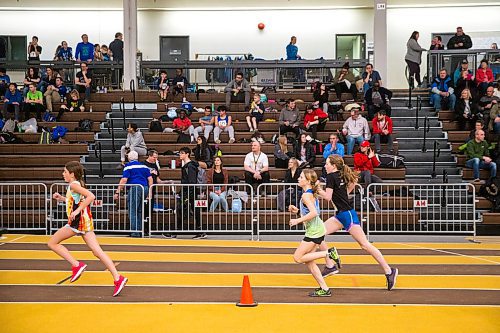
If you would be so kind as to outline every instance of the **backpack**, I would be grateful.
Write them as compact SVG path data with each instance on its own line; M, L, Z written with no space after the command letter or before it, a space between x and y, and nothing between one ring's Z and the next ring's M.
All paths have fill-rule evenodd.
M89 119L81 119L78 124L78 129L77 127L76 131L85 132L91 132L93 128L93 121Z
M46 111L43 116L43 118L42 118L44 122L55 122L56 120L57 119L53 116L52 116L51 112L47 111Z
M15 129L15 123L12 119L8 119L5 123L2 128L2 132L8 132L13 133Z
M63 138L68 131L68 130L66 127L62 126L56 126L53 130L52 135L52 139L53 141L57 141L61 138Z
M231 209L233 213L240 213L242 210L242 202L240 198L238 197L234 197L232 200L232 202Z
M218 145L216 145L214 151L213 157L215 158L216 157L222 157L223 155L221 150Z
M298 206L298 202L297 198L302 196L300 192L300 196L297 196L297 189L293 187L290 187L279 192L277 198L277 207L280 212L287 212L290 205Z
M167 111L166 118L166 120L163 120L163 116L159 118L163 121L171 121L177 118L178 117L177 110L175 107L169 107Z
M484 184L480 187L479 191L479 195L484 197L493 203L493 208L492 206L491 212L500 212L500 177L495 177L490 179Z
M158 120L152 120L149 126L149 131L152 132L163 132L163 128L161 122Z
M177 143L191 143L191 136L188 134L183 133L181 132L178 137L177 139Z
M39 140L39 144L50 144L51 142L51 133L49 132L42 132Z
M0 144L8 144L17 143L18 141L18 140L12 133L8 133L6 132L4 133L0 133Z
M395 155L385 154L379 154L378 157L380 161L380 167L391 168L405 168L404 157Z

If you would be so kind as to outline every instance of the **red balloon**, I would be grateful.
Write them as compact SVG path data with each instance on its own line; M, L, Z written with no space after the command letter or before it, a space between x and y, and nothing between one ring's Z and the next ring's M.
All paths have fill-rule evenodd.
M263 23L259 23L258 25L258 29L263 30L265 28L265 24Z

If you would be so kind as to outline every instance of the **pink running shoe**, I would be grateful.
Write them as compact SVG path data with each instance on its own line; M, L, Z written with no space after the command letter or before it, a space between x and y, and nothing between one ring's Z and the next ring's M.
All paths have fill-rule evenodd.
M72 276L70 280L71 284L72 283L79 279L81 275L85 270L87 267L87 265L82 262L79 262L79 265L75 267L72 267Z
M128 280L126 277L120 276L118 280L114 282L114 286L115 285L113 297L117 296L122 290L126 284Z

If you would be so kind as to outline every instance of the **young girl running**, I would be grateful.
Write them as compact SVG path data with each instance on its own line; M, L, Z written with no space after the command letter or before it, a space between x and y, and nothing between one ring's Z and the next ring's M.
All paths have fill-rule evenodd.
M351 168L345 164L343 159L338 155L330 155L327 160L325 166L327 172L326 187L326 191L320 190L318 195L327 200L332 200L338 211L336 216L328 219L324 224L326 230L326 234L331 234L343 228L358 242L362 249L369 253L380 265L384 271L387 282L387 289L391 290L395 287L398 270L397 268L391 268L387 263L381 252L367 240L366 236L361 226L356 212L349 202L348 195L354 188L358 179L358 174L351 170ZM319 250L324 250L328 249L326 243L322 243ZM340 269L340 261L337 263Z
M314 260L321 258L329 258L340 262L334 247L327 250L315 252L319 244L325 244L324 239L326 231L323 222L319 216L320 212L319 203L317 197L320 189L317 183L317 176L314 170L304 169L298 179L298 185L304 190L300 202L300 218L290 220L290 226L295 226L301 223L305 224L306 233L304 238L296 250L293 256L296 263L305 263L308 267L311 273L321 287L308 295L312 297L326 297L331 296L331 292ZM299 208L289 205L289 211L293 213L299 213Z
M49 248L66 260L72 265L72 276L70 282L75 282L86 269L87 265L74 259L66 247L59 243L76 235L80 235L96 257L99 258L111 273L114 279L114 291L113 296L117 296L126 284L128 279L120 275L117 271L114 264L107 254L103 252L95 236L92 217L90 209L90 204L95 200L95 195L85 188L85 185L82 179L83 175L83 167L78 161L71 161L66 164L63 174L63 178L69 185L65 197L58 193L54 193L53 198L58 201L65 201L68 218L68 223L62 228L57 231L51 238L48 243Z

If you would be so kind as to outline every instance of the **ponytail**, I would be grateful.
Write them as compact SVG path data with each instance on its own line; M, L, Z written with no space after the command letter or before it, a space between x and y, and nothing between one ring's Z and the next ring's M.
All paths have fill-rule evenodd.
M315 171L310 169L306 169L301 172L305 175L304 176L308 181L311 186L311 188L313 192L314 197L318 197L319 196L320 184L319 184L317 175Z
M358 182L359 174L359 172L352 170L349 166L345 164L343 158L338 155L331 155L328 157L330 164L335 165L340 174L341 179L346 183L349 184L353 184Z

